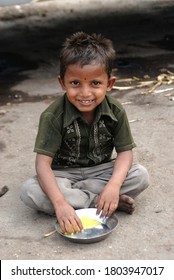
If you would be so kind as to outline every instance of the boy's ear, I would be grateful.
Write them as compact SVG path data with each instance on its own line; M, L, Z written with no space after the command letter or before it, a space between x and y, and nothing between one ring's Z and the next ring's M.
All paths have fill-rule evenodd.
M111 91L114 84L115 84L116 78L115 76L111 76L108 81L107 91Z
M60 74L57 78L59 83L61 86L64 91L65 89L65 87L63 79L60 77Z

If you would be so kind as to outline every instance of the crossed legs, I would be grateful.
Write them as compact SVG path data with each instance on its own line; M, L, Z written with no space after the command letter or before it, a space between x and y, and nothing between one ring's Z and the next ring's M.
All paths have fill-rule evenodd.
M111 176L114 162L105 163L91 168L69 168L65 170L54 171L58 185L65 198L75 209L93 207L95 206L95 202L98 196L105 186L107 182ZM147 188L149 184L149 177L146 169L142 166L138 164L134 164L129 171L125 180L120 190L120 196L119 201L118 210L124 211L130 214L133 212L135 207L134 198ZM39 184L36 175L34 177L26 181L23 185L21 192L21 198L24 203L30 207L50 214L54 214L54 209L52 204L46 195L42 190Z

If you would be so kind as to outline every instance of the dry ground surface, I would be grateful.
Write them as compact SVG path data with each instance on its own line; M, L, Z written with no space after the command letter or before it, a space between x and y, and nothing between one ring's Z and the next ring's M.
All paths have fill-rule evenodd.
M0 188L6 185L10 190L0 198L0 259L122 259L123 259L174 259L174 200L174 139L174 83L173 79L174 65L174 21L173 17L174 9L174 1L78 1L54 1L33 3L20 6L0 8L0 102L0 163L1 169ZM71 243L57 234L44 238L44 234L54 229L55 218L34 211L26 207L19 199L21 185L23 181L35 174L34 165L35 156L32 152L37 131L39 117L42 111L62 92L57 83L58 63L58 54L62 41L70 34L78 30L101 33L112 39L117 50L117 58L115 64L115 71L118 81L116 86L122 87L113 90L111 94L123 103L127 112L131 127L137 146L135 150L135 160L146 166L149 172L151 184L148 189L136 199L136 210L132 216L117 212L119 224L109 237L101 242L87 245ZM165 73L168 75L156 89L153 93L143 94L156 84L158 76ZM147 87L137 87L146 81L155 81ZM133 81L119 82L119 79L134 78Z

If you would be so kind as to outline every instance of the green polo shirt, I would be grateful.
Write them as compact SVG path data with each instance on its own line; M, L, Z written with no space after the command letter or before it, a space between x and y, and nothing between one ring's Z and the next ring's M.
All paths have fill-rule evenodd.
M34 150L37 153L46 155L53 158L52 167L54 169L65 167L84 167L96 165L110 161L113 150L115 148L117 153L129 150L135 147L126 113L121 104L114 98L107 94L106 95L104 101L96 108L96 115L93 123L89 124L83 119L81 113L77 110L75 106L70 103L65 94L54 102L41 114L38 132Z

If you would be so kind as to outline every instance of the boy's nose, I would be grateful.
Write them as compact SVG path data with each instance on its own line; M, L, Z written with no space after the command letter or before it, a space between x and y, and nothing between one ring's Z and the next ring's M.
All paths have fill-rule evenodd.
M83 97L87 97L91 95L91 91L89 87L88 86L84 86L81 90L81 93Z

